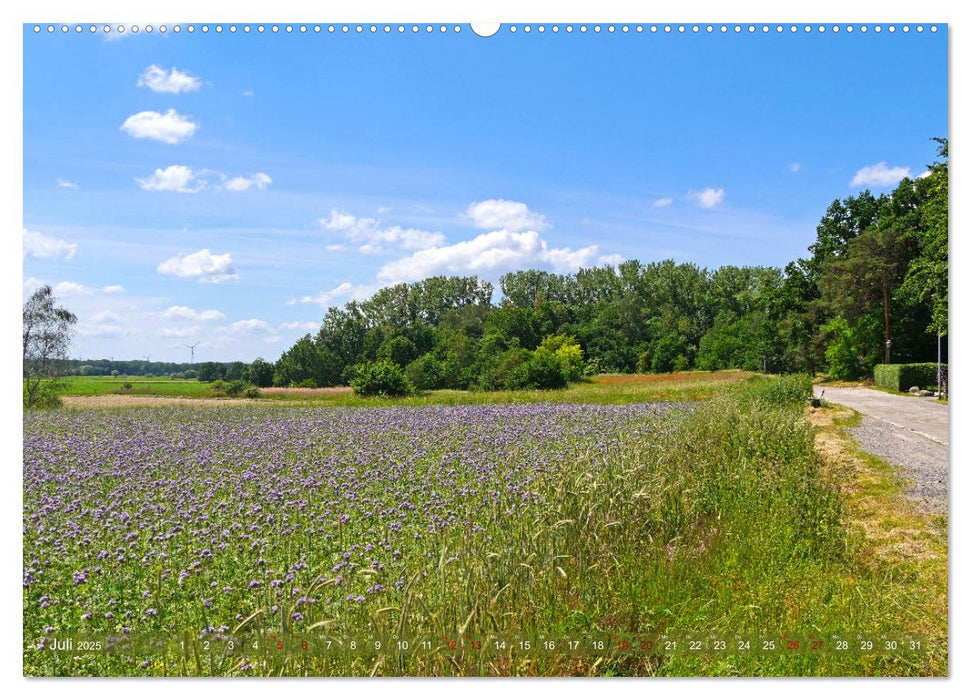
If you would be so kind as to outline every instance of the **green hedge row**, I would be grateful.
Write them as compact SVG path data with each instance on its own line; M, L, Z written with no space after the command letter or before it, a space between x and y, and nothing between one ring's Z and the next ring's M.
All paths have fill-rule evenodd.
M917 386L923 389L937 385L937 375L938 365L934 363L914 363L910 364L879 364L874 367L874 383L879 387L897 391L907 391L913 386ZM942 370L946 369L946 364L941 364Z

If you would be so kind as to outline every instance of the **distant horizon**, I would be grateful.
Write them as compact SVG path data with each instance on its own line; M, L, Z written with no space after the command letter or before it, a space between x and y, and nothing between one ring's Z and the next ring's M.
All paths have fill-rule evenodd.
M562 273L632 259L692 263L710 270L727 265L780 267L804 255L830 202L862 191L889 192L904 177L917 178L934 158L934 137L948 135L947 27L933 33L769 33L710 35L501 31L488 40L463 32L351 34L162 33L116 36L35 33L24 26L24 294L45 282L79 319L72 355L102 359L121 355L183 364L184 344L198 341L197 363L274 360L299 337L316 331L328 307L368 297L383 286L435 275L476 275L497 285L502 273L531 267Z

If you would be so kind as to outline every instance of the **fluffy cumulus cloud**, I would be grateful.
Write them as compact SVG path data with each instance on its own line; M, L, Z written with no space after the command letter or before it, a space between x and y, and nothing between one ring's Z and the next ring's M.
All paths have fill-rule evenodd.
M265 173L260 172L255 174L250 177L236 177L226 180L222 186L226 189L233 191L245 191L251 188L260 189L264 189L272 183L272 179Z
M725 195L725 190L721 188L712 188L710 187L697 192L693 191L688 193L688 199L695 203L699 207L707 209L713 208L720 204L724 199Z
M52 291L57 296L86 296L93 295L97 289L92 287L71 281L63 281L53 286Z
M472 239L447 246L439 246L421 251L407 257L387 263L379 270L378 277L384 280L416 280L436 274L469 274L490 275L521 268L543 266L558 272L569 272L590 264L596 257L598 249L595 244L580 249L560 248L551 248L537 231L518 232L505 230L499 230L479 235Z
M252 318L250 319L237 321L229 325L226 330L234 334L249 334L260 331L267 333L272 331L270 324L260 319Z
M215 309L198 311L186 306L171 306L161 313L163 318L171 320L200 321L204 321L225 320L225 315L221 312Z
M544 231L551 226L544 215L530 211L526 204L519 202L500 199L492 199L470 204L464 215L478 228L495 230L500 229L513 232L532 231Z
M53 293L57 296L90 296L97 293L110 294L119 293L124 291L120 285L111 285L98 288L71 281L62 281L52 286ZM29 278L24 284L26 288L29 283L35 283L35 287L41 282L35 278Z
M145 111L129 116L120 128L134 138L143 138L161 141L170 144L175 144L191 137L199 126L186 116L178 114L175 109L169 109L164 114L156 111Z
M280 324L280 329L285 330L314 331L318 331L322 323L311 321L294 321Z
M239 280L239 276L233 264L230 253L218 254L212 254L209 249L203 249L190 254L173 256L158 265L157 270L160 274L169 275L181 278L193 278L200 282L221 283Z
M153 174L145 178L135 178L141 190L186 193L194 193L209 189L223 189L236 192L246 191L251 188L266 189L273 181L266 173L258 172L249 177L239 176L230 178L226 174L208 169L196 170L184 165L172 165L162 169L156 169Z
M22 229L23 245L23 256L40 259L72 259L76 252L78 246L63 239L47 236L35 231Z
M322 291L316 294L288 300L286 305L294 305L300 303L316 304L322 308L327 308L340 299L351 299L362 300L371 296L384 285L368 284L354 284L346 281L331 289ZM285 324L281 328L291 328Z
M199 90L202 82L199 78L173 68L168 71L154 64L145 69L138 79L137 86L146 87L154 92L176 94L183 92L190 92Z
M388 246L408 250L420 250L440 245L445 241L442 233L397 226L384 227L379 220L371 218L359 218L352 215L336 211L332 211L329 217L319 219L319 224L326 230L341 233L348 242L355 244L360 252L368 254L383 252Z
M874 165L866 166L858 170L850 184L851 187L866 186L888 187L895 185L903 179L911 176L910 168L899 166L889 167L886 161L882 161Z
M206 182L187 166L179 165L173 165L163 169L156 169L152 175L146 178L135 178L141 189L149 191L160 191L190 193L198 192L206 187Z

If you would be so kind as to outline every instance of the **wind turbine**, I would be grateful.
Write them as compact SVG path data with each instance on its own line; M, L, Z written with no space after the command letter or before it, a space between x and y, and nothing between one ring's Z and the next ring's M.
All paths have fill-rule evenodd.
M198 341L193 345L185 344L185 348L186 347L190 349L190 364L194 364L194 348L202 341Z

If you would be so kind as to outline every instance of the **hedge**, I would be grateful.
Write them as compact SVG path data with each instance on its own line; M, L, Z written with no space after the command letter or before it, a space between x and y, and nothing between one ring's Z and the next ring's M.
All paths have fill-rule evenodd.
M907 391L913 386L917 386L923 389L928 387L937 385L937 375L938 365L934 363L913 363L909 364L877 364L874 368L874 380L877 387L898 391ZM941 364L941 370L946 370L947 364Z

